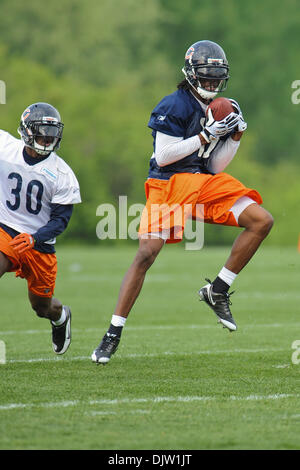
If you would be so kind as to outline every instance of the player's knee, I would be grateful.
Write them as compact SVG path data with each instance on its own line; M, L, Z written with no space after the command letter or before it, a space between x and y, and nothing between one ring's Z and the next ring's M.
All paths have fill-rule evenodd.
M136 257L136 263L141 269L145 269L146 270L152 265L158 254L160 250L158 249L154 246L150 244L146 244L140 247Z
M49 309L47 305L39 303L40 302L31 302L32 309L33 309L38 317L43 318L48 318Z
M255 233L259 236L263 238L267 236L273 226L274 220L271 214L266 210L260 206L254 204L249 206L246 211L242 214L242 222L241 226L243 226L247 229Z
M274 222L274 220L272 216L269 212L265 211L265 212L261 219L260 224L260 230L262 234L266 236L269 233L273 226Z
M269 212L265 211L264 211L259 214L259 215L252 223L250 229L256 233L256 234L262 238L265 238L269 233L273 225L274 221L273 217L272 216Z

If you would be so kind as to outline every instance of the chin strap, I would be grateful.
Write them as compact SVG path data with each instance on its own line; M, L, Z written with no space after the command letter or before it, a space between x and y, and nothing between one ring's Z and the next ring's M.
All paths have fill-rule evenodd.
M196 91L202 98L207 100L211 100L217 96L218 92L210 92L203 89L199 87L197 87Z

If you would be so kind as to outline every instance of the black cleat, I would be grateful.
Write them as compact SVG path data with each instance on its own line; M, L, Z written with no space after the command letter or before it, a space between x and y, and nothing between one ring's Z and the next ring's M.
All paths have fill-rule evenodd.
M51 321L52 331L52 341L53 351L57 354L64 354L67 350L70 344L71 340L71 311L68 306L64 306L66 313L66 319L64 323L59 326L55 326Z
M208 306L212 309L219 319L219 323L222 323L223 327L227 328L231 331L234 331L238 328L233 318L229 306L231 305L230 296L234 293L217 293L213 292L211 280L206 279L209 283L200 289L198 292L201 301L205 301Z
M91 358L93 362L99 363L104 365L108 363L111 357L111 355L115 353L118 347L120 340L120 336L115 335L117 334L112 334L107 332L104 336L101 342L97 348L96 348L92 354Z

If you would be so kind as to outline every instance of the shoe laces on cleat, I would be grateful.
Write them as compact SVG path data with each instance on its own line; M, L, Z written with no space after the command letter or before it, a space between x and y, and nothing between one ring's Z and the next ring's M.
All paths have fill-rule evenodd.
M106 333L101 342L96 350L97 351L111 355L112 354L116 351L120 338L116 334Z
M204 279L211 285L211 288L209 292L209 299L213 305L214 304L217 302L213 300L212 295L213 294L219 294L223 296L224 296L224 301L229 305L232 305L232 303L230 299L230 295L231 297L235 292L236 291L229 292L231 293L225 292L223 292L217 293L213 291L213 283L207 278ZM223 300L223 299L221 300L222 302Z

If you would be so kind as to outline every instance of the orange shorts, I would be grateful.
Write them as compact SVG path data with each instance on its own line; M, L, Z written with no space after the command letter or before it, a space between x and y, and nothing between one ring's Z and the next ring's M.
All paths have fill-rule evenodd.
M26 278L29 291L40 297L49 297L51 298L54 292L57 270L57 260L55 254L50 254L42 253L32 249L20 255L13 250L9 243L13 238L1 228L0 229L0 251L11 261L12 265L10 272L16 272L16 277Z
M177 173L168 180L148 179L145 184L145 190L147 202L142 214L139 231L139 235L150 233L156 233L168 230L169 236L166 241L168 244L182 241L185 223L188 218L192 218L196 220L201 220L207 223L235 226L239 226L233 214L230 210L236 201L245 195L261 205L262 199L257 191L246 187L236 179L226 173L220 173L215 175L207 174Z

